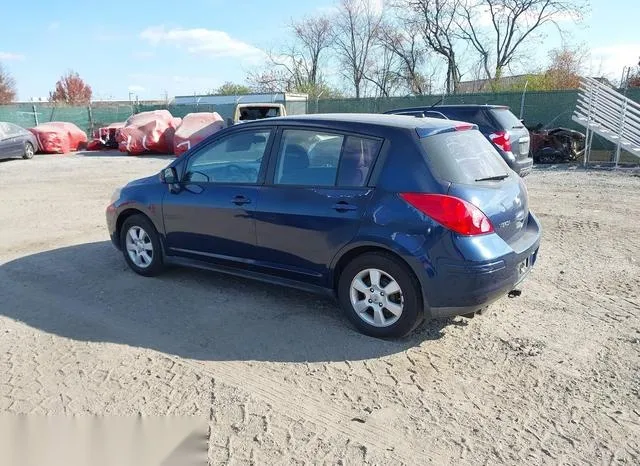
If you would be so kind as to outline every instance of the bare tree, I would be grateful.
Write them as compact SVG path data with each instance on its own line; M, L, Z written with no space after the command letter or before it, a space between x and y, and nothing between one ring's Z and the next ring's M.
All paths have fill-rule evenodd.
M379 32L379 40L382 46L393 53L397 58L399 62L398 69L399 77L404 83L410 93L416 95L423 95L431 91L426 76L421 72L421 68L425 62L427 52L419 36L413 33L410 28L406 27L406 22L397 25L387 21L381 25Z
M273 67L269 68L271 69L254 71L248 73L246 80L254 92L263 93L286 92L294 90L291 75L284 70Z
M443 58L447 67L445 86L448 93L455 93L460 79L460 71L456 53L457 27L456 18L458 17L462 0L399 0L397 6L410 14L405 20L412 28L420 33L427 48Z
M510 65L516 57L523 44L532 39L540 32L542 27L548 24L554 24L559 28L557 21L563 17L568 16L577 20L581 17L580 13L584 5L581 1L571 0L471 0L461 4L459 10L459 34L468 41L479 54L487 78L496 81L502 76L504 69Z
M390 48L380 45L371 51L371 63L367 68L367 74L364 75L364 79L374 85L375 93L375 97L388 97L394 94L402 85L401 63L398 56Z
M267 69L249 74L249 81L254 87L271 92L302 91L315 95L315 90L322 87L323 81L322 65L326 54L332 43L333 37L333 31L331 22L327 16L321 16L292 22L290 27L291 37L289 43L278 50L269 52L267 59Z
M326 15L314 18L306 18L300 21L292 23L291 28L296 43L294 56L298 59L300 69L304 72L304 76L306 83L314 85L320 82L322 78L321 67L323 55L331 47L334 37L334 31L330 20Z
M11 103L15 99L16 93L15 81L11 75L3 68L0 63L0 104L6 104Z
M335 51L343 67L343 75L353 87L356 98L360 98L363 94L367 75L372 62L370 58L377 39L382 17L378 12L374 11L369 1L365 0L341 0L334 22L335 32Z

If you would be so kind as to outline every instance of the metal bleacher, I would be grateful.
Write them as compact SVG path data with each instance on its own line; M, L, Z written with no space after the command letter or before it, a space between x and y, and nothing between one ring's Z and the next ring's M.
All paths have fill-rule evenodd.
M619 162L621 150L625 150L634 155L640 157L640 104L627 98L610 87L592 78L582 78L577 103L572 119L577 123L586 128L586 143L584 161L585 166L589 162L593 137L596 134L616 145L614 161L616 166Z

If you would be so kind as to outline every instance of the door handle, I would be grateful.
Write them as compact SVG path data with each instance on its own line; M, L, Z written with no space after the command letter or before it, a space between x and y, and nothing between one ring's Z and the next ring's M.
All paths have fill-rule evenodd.
M339 203L334 204L332 208L337 211L340 212L353 211L358 209L358 207L354 205L348 203L344 201L337 202Z
M236 204L237 205L242 205L251 203L251 200L244 196L240 195L233 197L232 203Z

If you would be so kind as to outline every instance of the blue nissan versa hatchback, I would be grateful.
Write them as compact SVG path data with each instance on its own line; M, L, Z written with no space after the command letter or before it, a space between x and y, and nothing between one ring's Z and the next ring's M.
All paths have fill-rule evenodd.
M536 261L541 234L539 222L529 209L527 191L522 180L505 162L474 125L448 120L372 114L301 115L261 120L221 130L174 161L158 175L131 182L115 193L107 211L107 223L112 240L134 272L147 276L156 275L168 264L202 267L295 287L335 294L349 320L364 334L379 337L395 337L407 334L425 318L472 314L508 293L524 279Z

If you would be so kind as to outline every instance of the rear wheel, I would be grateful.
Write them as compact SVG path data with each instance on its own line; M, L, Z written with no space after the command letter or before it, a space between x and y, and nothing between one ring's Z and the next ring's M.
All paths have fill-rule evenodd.
M341 306L348 319L364 334L376 337L400 337L410 333L423 319L423 307L418 283L406 265L390 255L382 253L366 253L356 258L345 267L340 276L338 287L338 295Z
M159 274L164 268L159 237L151 221L142 215L133 215L125 220L121 229L120 234L121 247L126 262L133 271L144 276L154 276Z
M23 158L26 159L30 159L34 157L35 151L34 147L30 142L26 142L24 148Z

